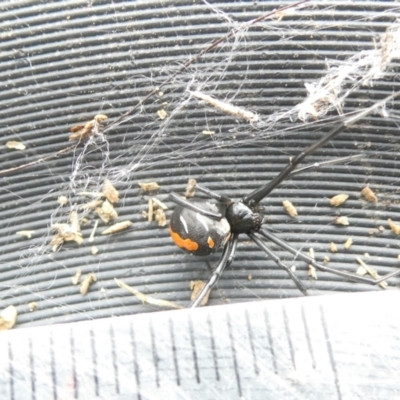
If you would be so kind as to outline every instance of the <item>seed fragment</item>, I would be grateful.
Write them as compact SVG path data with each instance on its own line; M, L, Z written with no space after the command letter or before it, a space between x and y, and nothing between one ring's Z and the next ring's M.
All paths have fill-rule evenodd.
M347 217L345 216L340 216L335 217L335 221L334 219L335 224L340 225L348 226L349 225L349 221Z
M400 225L399 225L395 223L390 219L388 219L388 222L391 230L396 234L400 234Z
M349 195L345 194L340 194L335 196L330 199L330 204L333 206L339 206L345 202L349 197Z
M350 249L351 245L353 244L353 240L352 238L348 238L344 245L344 247L346 250Z
M293 204L290 201L286 200L282 202L282 203L287 213L292 217L294 217L298 215L297 211Z
M363 196L364 196L367 201L376 203L378 200L377 196L375 194L369 187L365 187L361 192Z
M0 331L12 329L15 325L18 313L18 312L15 306L11 305L6 308L0 313Z

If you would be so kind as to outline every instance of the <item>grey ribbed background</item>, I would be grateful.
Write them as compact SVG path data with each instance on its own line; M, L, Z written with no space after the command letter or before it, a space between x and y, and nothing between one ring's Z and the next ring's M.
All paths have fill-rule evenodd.
M380 36L400 15L395 2L325 2L313 4L283 18L278 29L271 28L268 22L260 23L249 30L223 75L218 76L219 63L232 53L232 42L205 56L163 89L164 96L150 99L139 116L107 133L113 170L107 167L99 181L109 172L127 166L145 148L150 151L140 162L140 166L117 184L123 198L117 208L121 219L130 219L134 224L130 230L114 237L97 237L95 243L100 252L96 256L90 255L90 244L67 243L57 254L50 251L48 232L59 195L66 194L74 159L73 152L35 167L0 177L0 308L13 304L20 310L19 326L67 321L152 311L154 307L145 305L116 285L113 279L118 278L146 293L187 305L190 296L189 281L196 279L207 279L210 273L204 260L185 255L171 243L167 229L145 222L140 213L146 209L148 197L139 191L136 181L155 180L162 186L157 196L163 201L171 190L183 193L188 177L193 177L207 187L233 197L241 197L280 171L289 158L319 137L321 129L303 128L298 120L290 126L296 133L277 138L191 100L160 133L160 124L156 112L164 101L169 115L184 96L184 90L191 77L209 79L209 88L221 98L234 98L235 104L256 111L264 119L274 112L296 105L306 96L304 84L324 76L327 59L345 59L362 50L371 49ZM66 148L69 129L101 112L113 119L125 112L207 44L230 31L228 24L200 1L131 2L105 1L31 2L0 2L0 89L0 164L4 170ZM398 267L399 241L387 228L387 217L400 222L398 199L398 152L400 141L396 124L375 115L366 119L309 159L310 163L365 152L365 157L348 165L334 165L300 175L282 184L263 204L273 229L299 249L313 247L319 260L329 254L333 268L356 271L355 257L368 252L371 256L369 264L385 274ZM253 245L243 239L234 264L225 272L209 304L300 295L292 281ZM365 107L399 89L397 76L398 66L393 62L383 80L352 94L345 104L345 112ZM336 276L318 272L318 281L307 282L306 265L299 263L297 272L314 294L348 291L379 290L368 285L349 283ZM213 3L236 21L245 22L287 2L261 2ZM70 281L77 268L96 273L98 281L84 298ZM376 205L360 200L360 190L368 183L379 194L380 202ZM351 194L351 199L340 209L332 209L327 198L342 192ZM100 171L101 155L94 151L85 158L85 171ZM287 216L281 205L283 199L290 199L300 212L295 221ZM9 140L20 140L28 146L24 152L11 151L2 146ZM332 225L334 215L348 215L352 225L345 228ZM14 233L21 230L36 230L33 239L23 239ZM341 249L335 256L328 252L330 240L338 243ZM351 235L355 242L350 251L342 250L341 245ZM220 133L212 138L200 135L205 128ZM39 303L36 311L29 313L27 304L32 301ZM93 224L83 228L84 238L89 237ZM386 226L385 232L370 234L381 225ZM294 258L279 251L291 266Z

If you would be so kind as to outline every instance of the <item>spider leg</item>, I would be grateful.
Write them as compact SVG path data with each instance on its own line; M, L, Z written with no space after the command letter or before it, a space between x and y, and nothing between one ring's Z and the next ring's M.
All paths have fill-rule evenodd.
M299 251L292 246L287 243L273 234L269 231L264 229L260 229L259 233L264 237L269 240L286 250L295 255L300 259L312 265L319 270L348 278L354 281L362 282L374 285L376 285L396 275L400 274L400 269L377 279L370 278L353 274L349 272L341 271L328 267L318 263L311 257Z
M373 106L363 110L350 117L341 119L337 126L336 126L319 140L290 160L288 164L276 177L266 184L262 186L243 198L243 203L254 207L257 204L281 183L284 179L288 177L305 158L334 138L345 129L364 117L370 114L378 108L382 106L389 101L400 95L400 91L399 91L381 101L374 104Z
M236 232L231 237L228 242L225 246L221 257L216 268L213 273L209 280L200 293L196 299L192 304L190 308L198 307L206 295L211 291L218 281L225 268L229 266L233 260L235 255L239 236Z
M213 192L207 188L199 185L195 185L196 189L208 195L208 197L212 198L218 201L223 203L227 203L231 202L231 199Z
M218 221L222 219L223 215L218 213L214 213L203 209L190 202L185 199L181 198L180 196L175 193L170 193L169 195L169 199L175 203L185 208L196 212L202 215Z
M278 266L282 268L289 274L291 278L295 283L298 288L303 294L307 296L308 294L307 290L305 288L302 283L289 267L272 251L268 248L264 242L253 233L249 233L248 236L275 262Z

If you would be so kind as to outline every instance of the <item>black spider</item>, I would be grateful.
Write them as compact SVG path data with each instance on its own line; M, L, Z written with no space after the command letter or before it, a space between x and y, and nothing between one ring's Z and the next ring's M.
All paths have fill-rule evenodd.
M379 279L374 279L336 270L318 263L311 257L300 252L273 234L267 228L262 228L264 218L254 210L258 203L267 196L285 179L294 172L296 167L308 156L334 138L346 128L391 100L398 96L400 92L398 92L369 108L362 111L351 117L344 118L329 132L309 147L290 160L287 166L272 180L238 201L217 194L201 186L195 186L201 191L217 202L210 200L186 200L174 193L170 193L170 199L177 204L170 221L170 232L175 243L184 250L194 255L207 256L223 248L222 255L210 279L192 305L192 307L197 307L209 291L214 287L225 268L230 265L235 257L239 234L244 233L262 249L276 264L285 269L302 293L307 296L306 289L290 268L273 252L268 248L263 239L267 239L318 269L358 281L376 285L385 280L400 273L400 270L390 273Z

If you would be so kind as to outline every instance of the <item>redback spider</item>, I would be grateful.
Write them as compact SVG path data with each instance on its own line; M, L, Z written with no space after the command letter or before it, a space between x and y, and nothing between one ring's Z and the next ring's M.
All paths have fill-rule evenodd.
M267 228L263 228L263 217L255 209L259 202L267 196L284 180L295 171L296 167L308 156L334 138L345 129L364 117L381 107L387 102L400 95L400 91L370 107L350 117L343 117L333 129L312 145L291 159L287 165L276 177L266 184L255 190L240 200L236 201L200 186L196 186L198 190L206 194L211 200L192 199L187 201L174 193L170 193L170 199L177 204L170 221L170 233L176 245L182 249L194 255L207 256L223 248L221 257L211 277L191 307L197 307L208 293L215 285L226 267L230 265L235 257L239 234L244 233L264 251L275 263L286 271L302 293L308 295L307 291L304 286L289 267L266 245L266 239L295 255L300 259L320 270L358 281L375 285L400 273L400 269L377 279L356 275L348 272L336 270L319 263L309 256L300 252L293 247L270 232Z

